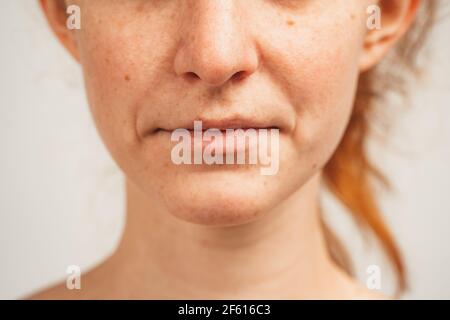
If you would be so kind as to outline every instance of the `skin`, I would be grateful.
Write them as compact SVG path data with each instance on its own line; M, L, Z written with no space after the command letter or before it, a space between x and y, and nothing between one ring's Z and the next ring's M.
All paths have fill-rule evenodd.
M82 276L82 291L68 291L63 283L32 296L36 299L60 298L257 299L361 299L382 297L361 287L334 264L329 256L320 222L319 203L322 170L338 145L348 124L360 74L375 66L408 29L417 11L420 0L348 0L344 1L234 0L90 0L67 1L82 8L82 30L67 30L65 11L58 0L41 0L42 7L54 32L83 69L90 108L99 132L109 151L126 176L127 194L127 222L122 240L117 250L109 259ZM258 165L222 166L175 166L170 159L170 131L192 124L194 120L235 119L238 117L258 119L268 126L280 128L280 167L276 176L262 176ZM379 4L383 11L383 29L368 31L366 7L371 4Z

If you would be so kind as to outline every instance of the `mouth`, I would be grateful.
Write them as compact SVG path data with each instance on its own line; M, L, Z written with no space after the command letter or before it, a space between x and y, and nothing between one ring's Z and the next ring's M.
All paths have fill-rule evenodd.
M230 130L236 130L240 129L245 131L251 129L256 129L254 130L263 129L276 129L280 130L280 127L268 121L254 119L242 118L226 118L222 119L197 119L176 127L165 128L161 127L156 129L156 131L163 131L172 132L178 129L185 129L193 133L194 131L200 129L195 127L195 123L201 123L201 131L205 132L209 130L219 130L224 134Z
M169 135L173 138L175 133L187 134L192 151L199 150L203 153L207 147L216 155L229 155L248 153L250 149L255 150L260 143L260 138L264 139L271 135L274 130L280 132L280 126L274 124L273 122L255 119L243 118L238 118L209 119L194 120L191 122L182 124L178 127L159 128L155 131L161 133L165 136Z

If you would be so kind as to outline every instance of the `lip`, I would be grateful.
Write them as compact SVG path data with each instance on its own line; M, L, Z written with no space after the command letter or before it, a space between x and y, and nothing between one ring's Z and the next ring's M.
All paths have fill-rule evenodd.
M245 153L249 152L250 144L255 148L259 143L259 130L270 130L275 129L279 130L279 127L273 124L273 121L268 121L243 117L228 117L230 118L212 119L201 119L193 121L183 128L189 130L192 139L191 141L193 150L200 147L203 153L208 145L209 146L214 148L216 154L220 156L227 155L233 155L244 152ZM202 137L199 142L195 143L196 139L194 124L197 121L201 121L202 134L209 130L219 130L223 134L210 141L204 141ZM256 138L257 140L252 143L247 140L245 132L249 130L255 130ZM232 141L230 146L228 138ZM239 133L237 132L243 130Z
M190 131L194 131L194 122L201 121L202 125L202 130L205 131L209 129L217 129L223 132L228 129L279 129L281 128L277 125L268 121L247 118L245 117L228 117L230 118L208 119L204 119L200 118L192 120L174 128L158 128L157 131L161 130L171 132L177 129L186 129Z
M257 147L259 143L260 129L271 131L273 129L280 130L279 127L267 121L233 117L234 118L210 119L197 119L185 125L175 129L165 129L159 128L158 131L171 134L176 130L188 130L191 138L190 142L192 150L200 149L202 154L208 146L214 149L215 154L220 156L227 155L233 155L242 152L249 152L250 147ZM209 141L204 140L203 135L209 130L219 130L222 134ZM246 132L249 130L255 130L253 135L257 140L249 141ZM201 130L201 135L197 137L196 132L199 128L195 126L196 122L201 122ZM228 139L231 139L231 145L230 142Z

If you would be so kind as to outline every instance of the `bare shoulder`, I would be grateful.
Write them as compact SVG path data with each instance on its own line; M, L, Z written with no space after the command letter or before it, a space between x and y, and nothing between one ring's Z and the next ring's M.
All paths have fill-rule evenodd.
M353 300L393 300L393 298L386 295L381 291L373 290L368 289L361 286L360 287L356 289L354 295Z
M361 284L358 280L351 276L341 271L339 271L338 277L340 278L341 290L342 295L340 295L340 299L351 300L393 300L394 298L384 294L381 290L372 290Z
M87 272L81 276L80 284L80 288L70 288L65 281L60 282L54 285L25 297L26 300L85 300L98 299L105 296L105 283L103 275L104 273L104 264L103 264Z
M71 290L67 288L66 283L61 282L53 286L32 294L24 298L26 300L74 300L83 299L80 290Z
M349 299L354 300L393 300L393 298L386 295L380 290L372 290L362 285L361 283L354 279L351 280L351 281L349 293Z

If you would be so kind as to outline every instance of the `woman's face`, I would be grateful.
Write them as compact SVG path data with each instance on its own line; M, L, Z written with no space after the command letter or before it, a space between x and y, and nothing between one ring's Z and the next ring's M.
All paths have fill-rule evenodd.
M251 221L296 192L321 171L340 141L351 115L359 74L367 61L364 45L366 34L367 7L372 1L351 0L341 1L319 0L94 0L70 1L80 6L82 21L81 30L75 32L76 55L83 68L90 107L98 129L112 155L129 179L153 201L181 219L197 223L213 225L237 224ZM260 165L175 165L171 159L171 152L176 143L171 141L171 130L192 127L195 119L214 124L229 121L239 127L279 128L279 169L276 175L261 175Z

